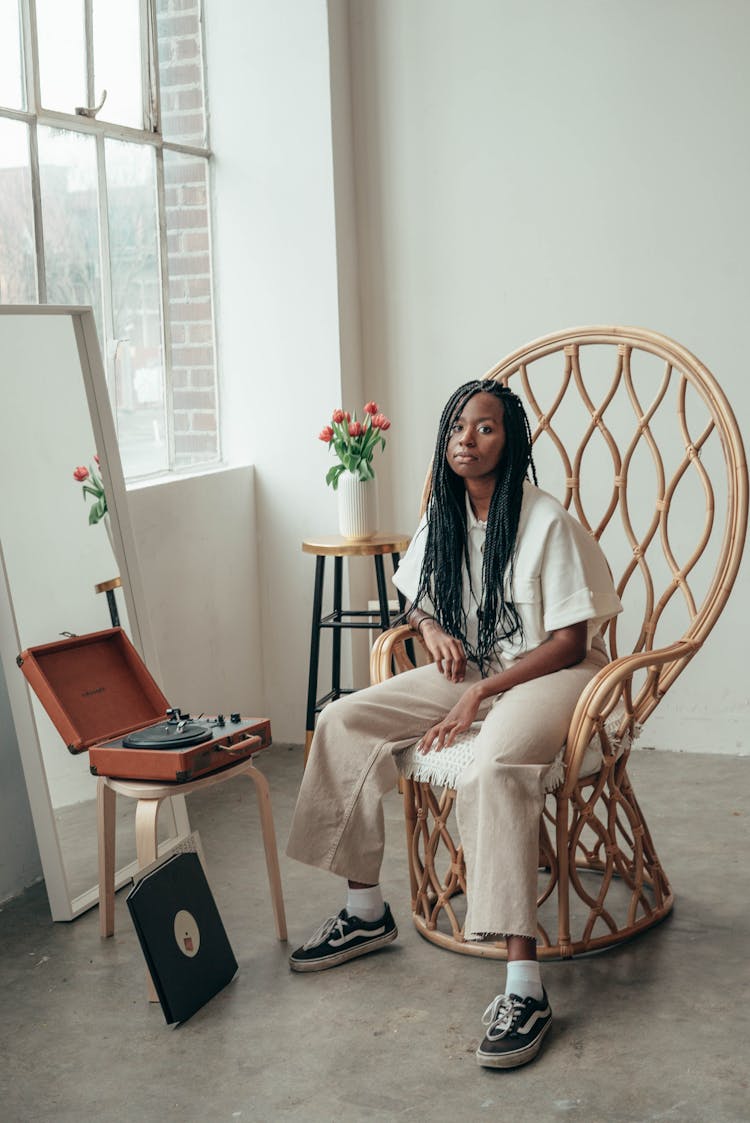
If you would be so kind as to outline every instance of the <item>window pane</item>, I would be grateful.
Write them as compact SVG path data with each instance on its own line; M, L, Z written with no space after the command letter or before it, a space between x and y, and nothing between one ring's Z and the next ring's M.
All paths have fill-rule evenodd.
M37 298L34 230L29 160L28 127L23 123L0 118L0 303L35 303Z
M93 0L94 55L94 86L96 105L101 99L102 91L106 89L107 97L103 107L97 115L98 119L139 128L143 127L141 72L139 0L122 0L116 5L110 0Z
M202 47L200 10L200 0L157 0L157 28L162 134L166 139L200 146L205 144L206 134L204 103Z
M119 445L125 476L130 477L166 470L169 464L165 401L165 391L154 152L150 147L108 140L105 146L114 333L115 405Z
M207 190L207 161L166 151L164 157L168 251L169 309L172 356L172 375L174 414L174 433L176 465L185 465L217 458L219 453L217 405L210 266L209 217Z
M39 126L38 137L48 303L93 306L103 355L107 356L102 327L100 253L97 202L98 198L95 141L93 137Z
M19 9L17 0L0 0L0 105L18 109L26 107L22 80L21 44L19 20Z
M36 0L41 98L44 107L70 113L78 106L87 105L86 84L86 60L84 26L84 6L82 0Z

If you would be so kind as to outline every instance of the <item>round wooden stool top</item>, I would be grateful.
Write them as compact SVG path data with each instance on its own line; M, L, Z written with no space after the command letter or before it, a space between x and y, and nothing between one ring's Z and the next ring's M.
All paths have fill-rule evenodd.
M373 535L365 539L351 539L339 535L325 536L307 539L302 542L302 552L318 555L333 556L372 556L405 552L410 542L410 536L391 532Z
M123 587L119 576L112 579L95 585L94 587L97 594L99 593L106 592Z

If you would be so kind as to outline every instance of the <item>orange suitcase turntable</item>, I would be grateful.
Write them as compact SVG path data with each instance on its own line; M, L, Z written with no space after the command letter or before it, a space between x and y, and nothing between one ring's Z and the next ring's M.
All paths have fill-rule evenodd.
M116 628L27 649L16 660L72 754L88 751L92 774L124 779L184 782L216 771L253 755L271 744L270 722L266 719L243 719L239 715L193 718L170 705L122 629Z

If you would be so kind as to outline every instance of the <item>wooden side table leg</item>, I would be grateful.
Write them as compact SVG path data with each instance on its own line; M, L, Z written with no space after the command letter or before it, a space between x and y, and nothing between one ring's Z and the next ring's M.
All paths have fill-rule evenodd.
M262 773L253 766L248 769L246 774L254 782L260 817L266 859L267 871L276 931L279 940L287 941L287 931L278 855L268 782Z
M115 897L114 885L115 873L115 835L116 813L116 793L106 783L104 778L99 777L97 784L97 821L99 896L99 921L100 935L103 939L114 935L114 919Z
M136 848L138 864L141 869L157 859L157 828L159 808L162 801L158 799L139 799L136 806L135 822ZM160 1001L150 974L147 970L147 979L148 1001L153 1003Z

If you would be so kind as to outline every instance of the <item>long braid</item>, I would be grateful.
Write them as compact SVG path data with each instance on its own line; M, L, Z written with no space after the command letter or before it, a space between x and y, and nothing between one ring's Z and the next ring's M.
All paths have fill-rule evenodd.
M514 602L505 593L506 569L511 589L524 480L530 471L535 484L537 479L532 456L530 426L520 399L506 387L494 381L474 380L459 387L446 404L439 423L427 508L428 531L418 590L414 602L416 608L425 597L431 601L436 619L446 632L461 639L469 655L485 675L500 640L522 632L522 624ZM466 515L466 494L464 482L448 465L446 451L452 428L468 400L480 392L490 393L502 402L506 442L488 514L482 574L482 590L472 590L479 605L477 649L466 642L467 620L463 602L463 566L470 575Z

